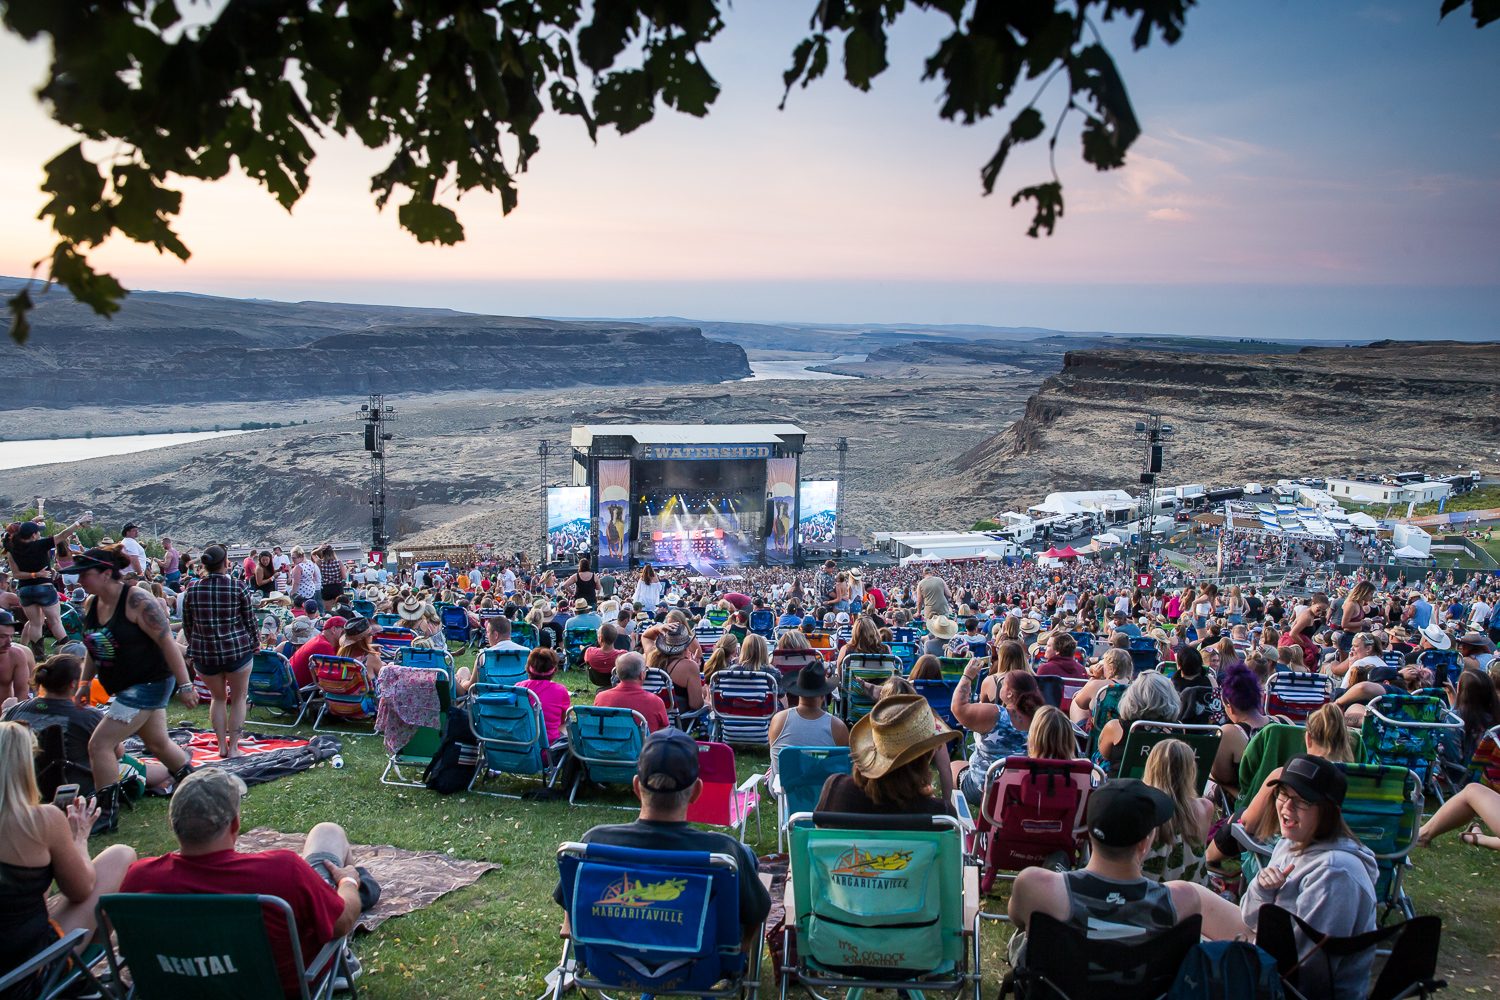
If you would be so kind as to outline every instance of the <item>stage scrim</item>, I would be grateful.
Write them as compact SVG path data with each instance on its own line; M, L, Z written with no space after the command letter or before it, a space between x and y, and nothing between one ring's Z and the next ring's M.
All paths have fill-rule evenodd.
M828 545L834 542L836 531L837 495L839 484L837 480L825 481L801 481L800 486L800 514L798 526L798 540L803 545Z
M589 548L590 526L590 489L585 486L547 488L547 509L548 543L553 558L563 558L565 553L587 552Z
M691 566L711 574L720 568L765 562L786 563L795 557L796 506L794 492L805 433L793 425L728 424L724 425L591 425L573 428L574 482L591 488L594 524L591 535L602 567L633 565Z

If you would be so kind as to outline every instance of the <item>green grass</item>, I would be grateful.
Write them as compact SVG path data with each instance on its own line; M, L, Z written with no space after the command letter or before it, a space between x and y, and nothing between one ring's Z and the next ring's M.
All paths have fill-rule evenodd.
M1500 485L1478 486L1469 492L1448 497L1442 505L1444 512L1478 510L1500 508ZM1433 502L1418 505L1415 509L1416 516L1438 513L1439 503Z
M588 804L571 809L565 802L531 803L464 793L444 797L420 788L395 788L377 783L386 758L379 736L359 735L342 735L345 767L336 771L325 763L301 774L252 789L244 802L242 827L268 826L283 831L305 831L320 820L341 823L354 843L388 844L413 850L438 850L500 865L473 885L449 894L427 908L386 922L372 934L358 936L354 948L365 968L361 991L371 998L452 998L456 1000L532 1000L544 992L543 978L554 966L561 950L557 932L561 914L550 898L556 879L555 848L596 824L628 821L634 813L603 806L635 803L627 788L579 793ZM1444 919L1443 957L1439 972L1463 990L1483 992L1500 977L1500 946L1496 939L1500 854L1463 846L1455 835L1443 839L1436 849L1418 852L1407 885L1421 913L1440 913ZM123 815L119 834L90 841L95 852L110 842L130 843L144 858L175 848L167 823L165 799L149 799ZM986 923L983 942L986 998L997 997L1009 928ZM751 844L762 855L775 851L775 804L764 808L764 836ZM580 671L561 675L577 702L591 702L591 688ZM741 779L766 766L766 753L746 751L738 759ZM207 709L169 711L169 720L207 727ZM1005 912L1004 883L997 883L997 894L984 905L989 912ZM496 779L490 786L515 793L532 785ZM763 988L776 989L767 958Z

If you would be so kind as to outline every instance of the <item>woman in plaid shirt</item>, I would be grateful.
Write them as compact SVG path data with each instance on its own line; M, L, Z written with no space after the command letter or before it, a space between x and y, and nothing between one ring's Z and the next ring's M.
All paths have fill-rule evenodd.
M257 631L248 588L229 577L226 549L216 543L205 549L201 561L207 575L188 586L183 598L182 629L187 638L192 666L211 692L211 720L218 741L220 756L226 759L243 755L238 746L247 709L247 696Z

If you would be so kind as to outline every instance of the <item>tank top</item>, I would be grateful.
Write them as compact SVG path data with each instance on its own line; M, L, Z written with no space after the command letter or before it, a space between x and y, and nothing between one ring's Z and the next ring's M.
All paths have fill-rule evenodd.
M591 606L596 603L598 577L591 573L589 579L585 580L580 576L575 582L575 599L583 599Z
M1170 892L1165 886L1145 878L1126 880L1110 879L1085 870L1066 872L1064 876L1070 904L1069 915L1065 923L1094 940L1107 940L1130 944L1154 936L1174 927L1178 921Z
M775 773L777 752L780 748L792 746L803 747L831 747L836 745L832 733L833 714L825 712L816 719L810 720L803 717L797 709L793 708L789 713L779 734L770 749L770 772Z
M1180 831L1175 834L1171 842L1154 846L1142 863L1143 876L1155 882L1182 880L1206 885L1206 846L1195 848L1187 843Z
M127 587L121 590L113 615L107 623L100 624L97 617L97 597L90 599L86 605L83 640L96 666L98 679L108 694L113 695L136 685L164 680L173 676L161 650L154 640L127 617L126 608L129 591Z
M10 970L45 949L59 936L50 923L46 902L46 894L53 880L53 866L27 867L0 862L0 968Z

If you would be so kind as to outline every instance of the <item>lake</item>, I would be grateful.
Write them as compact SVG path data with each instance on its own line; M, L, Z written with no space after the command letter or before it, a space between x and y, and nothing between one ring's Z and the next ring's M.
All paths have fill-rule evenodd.
M241 430L151 434L127 436L0 441L0 470L79 461L101 457L122 455L220 437L242 434Z
M798 360L788 361L749 361L753 374L750 378L735 381L778 380L818 380L847 379L855 377L811 370L808 366L864 362L867 354L841 355L836 358L811 361Z

